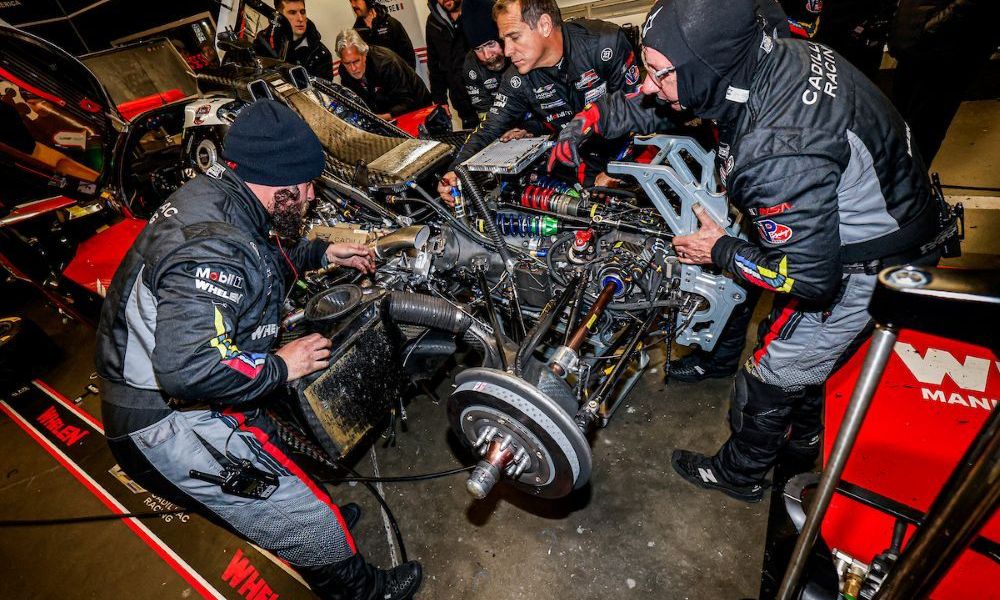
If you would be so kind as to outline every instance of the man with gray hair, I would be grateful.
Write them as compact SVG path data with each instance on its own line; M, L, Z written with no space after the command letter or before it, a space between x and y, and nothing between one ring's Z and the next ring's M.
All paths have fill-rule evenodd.
M432 98L426 86L413 69L393 52L380 46L369 46L355 29L345 29L337 35L335 47L340 60L339 72L342 84L353 91L382 119L389 120L403 114L432 104Z

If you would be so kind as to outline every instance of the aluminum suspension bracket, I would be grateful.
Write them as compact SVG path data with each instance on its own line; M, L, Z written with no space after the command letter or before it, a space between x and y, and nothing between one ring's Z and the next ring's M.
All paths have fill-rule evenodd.
M700 204L710 216L726 230L729 235L745 238L738 226L730 217L728 200L725 194L720 192L715 165L715 153L705 150L691 138L682 136L658 135L646 138L635 138L635 144L655 146L660 149L649 164L610 162L607 169L608 174L631 176L636 179L675 236L691 234L699 229L699 221L693 210L694 204ZM680 290L703 297L704 303L678 315L676 342L689 346L697 345L704 350L712 350L734 307L745 300L746 292L730 278L707 272L698 265L681 265ZM697 176L692 169L693 164L698 168Z

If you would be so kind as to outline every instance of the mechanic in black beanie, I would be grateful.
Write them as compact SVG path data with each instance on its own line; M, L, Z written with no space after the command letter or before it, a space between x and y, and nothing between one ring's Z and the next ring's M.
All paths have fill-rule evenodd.
M480 119L485 117L496 97L503 74L511 64L509 58L505 56L497 25L492 16L493 0L464 0L463 18L461 22L462 29L470 49L465 56L460 76L471 101ZM499 138L504 141L541 134L544 128L541 122L528 116L524 121L506 132Z
M716 121L720 134L721 179L731 201L755 227L750 241L731 236L698 205L693 208L701 224L696 233L674 237L674 249L683 264L711 265L773 294L773 310L760 327L757 347L735 378L729 419L732 436L714 456L675 449L672 467L688 482L750 502L762 500L766 474L779 460L807 471L818 457L822 420L822 387L828 377L866 338L872 324L867 308L880 269L899 264L935 264L947 237L939 235L939 206L931 191L926 169L905 122L874 84L833 50L810 40L778 39L758 17L753 0L657 0L642 28L646 74L640 92L657 103L649 108L641 98L615 94L600 100L566 125L553 152L554 160L573 164L577 140L591 130L612 137L627 132L652 133L670 127L662 112L688 109L697 116Z
M361 510L351 503L338 507L324 489L292 461L266 408L280 400L286 384L329 366L331 340L314 333L277 347L285 293L302 272L332 263L366 272L375 270L371 253L367 246L303 240L303 217L314 195L311 181L322 173L325 153L313 132L291 108L272 100L261 100L242 109L224 141L225 164L216 164L172 194L150 220L122 262L107 292L98 329L96 363L102 386L102 413L110 447L121 468L141 486L182 506L226 523L232 530L291 564L320 598L365 600L410 599L420 585L421 568L411 561L386 572L367 563L358 551L350 531ZM260 484L254 492L243 486L234 493L194 472L220 477L241 471Z

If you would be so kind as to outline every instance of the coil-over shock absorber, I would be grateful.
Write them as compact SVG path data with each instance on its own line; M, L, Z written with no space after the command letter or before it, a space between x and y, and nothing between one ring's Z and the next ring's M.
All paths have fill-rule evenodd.
M546 237L557 234L561 229L559 221L551 216L531 216L512 213L496 213L495 218L495 223L498 230L505 236L515 236L537 238ZM477 226L480 232L485 232L485 222L481 219L477 219Z
M575 190L563 183L545 178L541 178L536 182L525 187L519 200L520 205L528 208L572 216L588 216L591 209L591 202L580 197Z

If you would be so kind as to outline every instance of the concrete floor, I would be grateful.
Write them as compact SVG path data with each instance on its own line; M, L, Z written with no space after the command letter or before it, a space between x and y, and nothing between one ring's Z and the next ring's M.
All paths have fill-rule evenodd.
M594 469L591 485L562 501L539 501L505 489L478 504L469 499L461 477L418 483L383 485L385 496L401 525L410 558L424 562L427 577L420 597L440 600L484 598L510 599L729 598L757 597L768 505L748 505L686 485L669 467L669 454L676 447L713 452L727 435L728 380L663 386L661 356L608 428L593 437ZM0 598L190 598L198 593L123 525L114 522L0 530ZM48 518L107 513L104 507L6 416L0 416L0 519ZM996 159L1000 154L1000 102L965 103L935 165L946 184L1000 188ZM451 468L466 457L449 438L444 406L423 395L409 405L409 431L399 435L396 447L375 446L374 457L382 475L414 474ZM69 356L43 379L68 397L77 396L89 380L94 335L85 326L63 323L26 288L5 286L0 292L1 313L22 312L39 321ZM389 538L374 500L361 485L341 484L330 488L335 500L359 502L367 513L355 530L361 551L385 567L393 561ZM970 215L969 259L996 267L999 202L982 191ZM220 581L220 573L203 573L227 597L243 597ZM85 398L83 409L99 416L97 397ZM366 456L355 467L363 473L373 473L372 457ZM303 589L284 598L311 597ZM446 397L450 386L443 384L437 395Z

